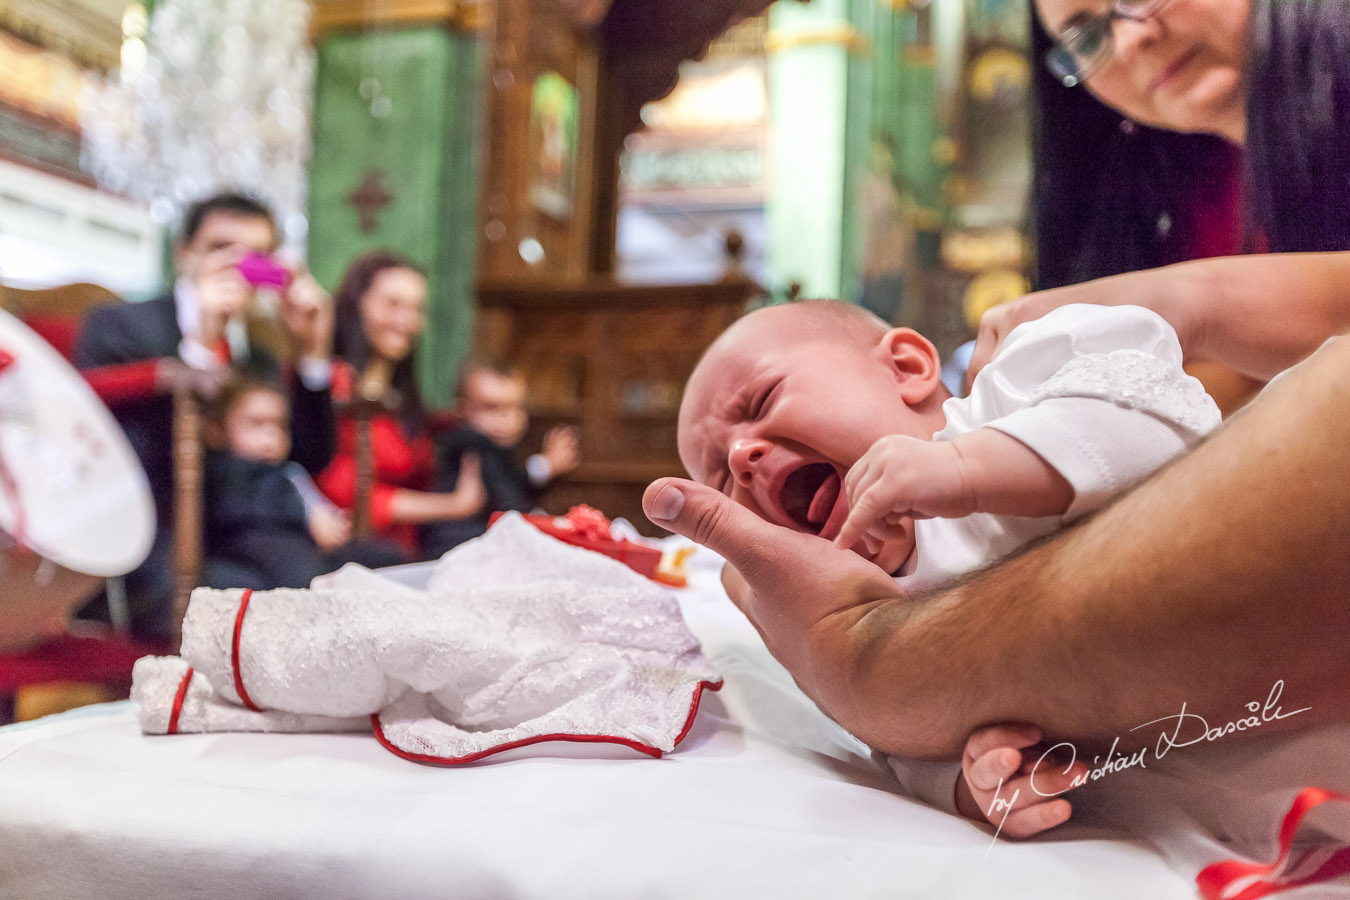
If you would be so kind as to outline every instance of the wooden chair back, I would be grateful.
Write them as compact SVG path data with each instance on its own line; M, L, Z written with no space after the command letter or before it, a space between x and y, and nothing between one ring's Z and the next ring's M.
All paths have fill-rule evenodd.
M745 278L731 277L719 283L684 285L629 285L598 278L576 283L536 282L480 284L474 346L486 355L512 361L524 373L532 428L523 445L537 449L549 427L566 424L578 428L582 460L577 469L551 483L543 499L546 510L560 514L578 502L595 506L611 517L623 516L645 533L659 532L642 512L641 497L648 483L661 476L685 474L676 447L677 414L684 384L702 353L723 330L743 313L760 288Z
M202 556L202 455L201 404L191 372L182 364L159 367L166 377L157 379L149 391L172 396L174 465L174 633L175 645L188 597L199 581ZM0 307L16 316L70 360L81 321L88 312L98 306L123 302L117 294L96 284L78 283L34 290L0 286ZM96 369L83 373L107 403L127 398L124 386L112 398L100 392Z
M122 301L117 295L106 288L91 283L77 283L45 289L22 289L0 285L0 307L22 321L67 358L71 358L74 342L81 320L92 308Z

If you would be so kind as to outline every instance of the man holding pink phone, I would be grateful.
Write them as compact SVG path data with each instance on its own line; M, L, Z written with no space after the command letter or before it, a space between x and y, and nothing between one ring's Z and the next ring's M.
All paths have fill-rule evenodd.
M155 544L146 563L125 579L134 632L145 640L166 637L170 626L173 487L171 401L165 394L151 392L157 380L162 385L172 367L187 367L208 391L233 367L265 380L284 381L291 397L292 458L311 472L322 470L334 453L336 438L329 388L333 319L331 298L306 270L286 267L273 256L278 238L271 212L254 198L225 192L200 201L187 210L175 254L177 277L170 294L141 303L116 304L95 310L86 317L75 345L75 365L85 368L144 362L145 395L114 405L114 413L145 468L155 500L158 524ZM293 348L294 365L286 365L249 339L247 320L262 288L277 292L278 318Z

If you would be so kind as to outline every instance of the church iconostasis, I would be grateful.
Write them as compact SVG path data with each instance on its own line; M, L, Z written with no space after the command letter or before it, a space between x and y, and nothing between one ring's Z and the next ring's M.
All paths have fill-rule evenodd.
M916 327L931 337L945 355L972 336L980 315L989 305L1021 295L1028 283L1025 275L1031 256L1025 233L1027 195L1031 186L1029 0L957 0L947 3L905 1L890 37L894 62L878 59L879 82L895 81L889 95L880 95L879 104L899 111L874 121L864 186L869 188L863 258L863 302L897 323ZM875 259L902 259L888 268ZM888 305L887 293L899 296Z
M528 278L580 277L587 272L586 248L592 208L588 164L593 156L597 39L587 23L597 12L595 5L561 0L498 0L484 75L487 115L481 204L480 279L487 282Z

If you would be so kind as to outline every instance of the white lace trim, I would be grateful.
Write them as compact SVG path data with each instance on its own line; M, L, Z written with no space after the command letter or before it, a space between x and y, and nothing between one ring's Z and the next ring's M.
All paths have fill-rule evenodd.
M1073 359L1033 391L1034 401L1059 398L1084 397L1106 400L1127 409L1140 410L1177 423L1193 432L1206 431L1214 416L1214 403L1198 380L1176 367L1140 350L1124 349L1102 354L1093 354Z

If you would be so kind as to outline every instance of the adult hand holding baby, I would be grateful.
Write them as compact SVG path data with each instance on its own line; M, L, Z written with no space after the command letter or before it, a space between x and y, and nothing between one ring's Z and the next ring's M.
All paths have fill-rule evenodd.
M1197 260L1155 269L1130 272L1083 283L1035 292L994 307L983 316L966 377L967 385L992 360L1010 333L1019 325L1041 318L1057 308L1074 303L1141 306L1162 316L1175 330L1187 364L1198 361L1221 363L1250 378L1263 382L1303 359L1327 339L1350 328L1350 307L1343 287L1350 276L1350 252L1265 254Z
M653 482L644 493L643 509L652 521L711 549L728 561L722 577L730 597L759 631L771 653L792 673L799 685L826 712L870 745L885 749L889 743L882 718L853 708L862 698L855 689L857 667L868 664L867 650L871 637L887 635L898 620L923 613L923 608L908 603L894 581L880 568L855 553L834 546L823 538L774 525L712 488L682 479L664 478ZM889 711L904 719L902 707L912 700L919 706L932 701L920 690L885 698ZM921 681L922 660L915 658L914 680ZM886 664L906 664L905 660L889 659Z
M818 537L773 525L713 489L681 479L665 478L652 483L643 496L644 511L652 520L713 550L727 560L722 579L731 599L757 628L771 653L788 669L804 692L830 716L869 745L882 750L896 747L897 725L912 739L949 730L961 715L954 706L939 720L924 721L924 703L929 711L946 705L930 692L950 687L925 676L931 670L922 653L878 656L882 640L897 627L924 630L928 607L911 601L881 569L852 551L841 549ZM1010 837L1027 837L1064 823L1072 812L1068 802L1052 796L1069 789L1071 780L1085 768L1080 761L1068 770L1046 763L1035 774L1036 791L1031 788L1031 770L1041 755L1027 750L1041 740L1041 730L1026 724L976 729L965 746L956 799L958 811L969 818L994 824ZM887 693L884 711L866 708L867 694L858 690L860 676L878 664L886 666L907 689Z
M1184 264L1161 269L1133 272L1080 284L1034 292L994 306L983 315L966 374L966 384L968 389L978 374L997 354L1012 331L1022 324L1040 319L1053 311L1069 304L1084 303L1106 306L1133 305L1148 309L1158 314L1172 326L1188 361L1197 350L1200 327L1206 312L1203 308L1207 279L1212 277L1209 266Z

